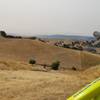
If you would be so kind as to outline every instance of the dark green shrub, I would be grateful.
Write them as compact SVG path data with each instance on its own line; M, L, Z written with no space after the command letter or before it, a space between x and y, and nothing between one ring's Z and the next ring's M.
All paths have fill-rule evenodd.
M6 38L10 38L21 39L23 37L19 36L7 35Z
M60 62L59 61L55 61L57 62L53 62L51 65L51 68L54 70L58 70L60 65Z
M29 62L29 64L35 64L36 62L36 60L32 59L30 59Z
M64 44L63 47L66 48L70 48L70 45L68 44Z
M36 37L32 36L34 37L29 37L29 39L33 39L34 40L38 38Z
M5 31L0 31L0 33L2 37L6 37L7 35Z
M76 71L77 69L77 68L73 66L72 69L72 70Z

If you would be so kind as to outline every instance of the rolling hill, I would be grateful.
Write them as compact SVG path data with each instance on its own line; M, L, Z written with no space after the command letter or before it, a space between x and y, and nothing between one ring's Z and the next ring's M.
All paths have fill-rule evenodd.
M100 56L98 55L87 52L82 52L70 49L66 49L50 45L39 41L39 40L19 39L9 39L1 38L0 41L0 100L64 100L76 92L90 82L96 78L100 77L100 64L99 66L100 60ZM29 60L32 56L39 64L50 64L54 61L58 60L61 62L60 69L67 69L65 70L61 70L55 71L53 70L45 71L42 66L36 64L32 65L28 64ZM77 71L70 70L66 70L68 69L73 67L73 66L80 69L86 69L84 70L75 70Z
M58 39L71 40L95 40L95 38L91 36L86 36L72 35L62 35L57 34L53 35L42 35L36 36L40 38L44 38L47 39L45 38L50 39Z
M38 40L22 39L2 39L1 37L0 42L0 59L4 60L5 61L9 60L7 59L14 60L20 62L26 63L28 64L29 59L32 58L36 59L37 63L40 64L50 64L55 61L59 60L61 63L60 68L64 69L68 69L74 67L78 68L80 69L89 67L94 66L100 64L100 56L90 53L86 52L82 52L75 50L62 48L50 45L49 45Z

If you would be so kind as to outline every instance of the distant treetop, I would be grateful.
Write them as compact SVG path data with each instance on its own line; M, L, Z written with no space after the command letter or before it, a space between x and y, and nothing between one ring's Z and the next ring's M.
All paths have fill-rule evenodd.
M0 35L3 37L6 37L7 35L5 31L0 31Z

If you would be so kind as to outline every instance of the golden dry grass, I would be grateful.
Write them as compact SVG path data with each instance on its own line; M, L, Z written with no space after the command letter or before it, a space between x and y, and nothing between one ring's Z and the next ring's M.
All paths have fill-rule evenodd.
M65 69L75 67L81 69L79 68L86 67L95 66L95 65L100 63L100 56L94 55L90 53L82 53L79 51L70 49L66 49L59 47L54 46L46 44L47 43L43 43L37 40L21 39L0 39L0 59L4 60L4 61L8 59L17 61L22 62L28 63L29 59L32 57L34 57L36 59L37 63L44 64L50 64L55 61L58 60L61 62L60 67Z
M1 60L0 58L0 70L33 70L31 65L26 63L13 60L8 60L10 59ZM35 66L36 66L36 65L35 64Z
M98 66L94 66L90 68L89 68L82 73L85 74L88 80L89 79L98 78L98 75L100 78L100 65L96 65Z
M28 71L0 71L0 100L64 100L69 96L77 91L87 83L92 80L93 80L93 78L89 80L85 77L84 79L83 74L82 77L81 77L79 73L67 74L66 72L66 74L55 72L46 72Z
M0 100L64 100L71 95L76 92L81 88L91 81L98 77L100 77L100 67L99 65L95 67L90 68L88 67L93 66L99 64L100 57L97 55L92 54L87 52L84 52L80 53L79 51L75 51L75 50L61 48L49 45L41 42L37 40L15 39L0 39ZM44 72L42 71L46 71L42 66L38 65L36 65L32 66L28 64L28 62L31 57L34 57L37 61L39 63L45 63L50 64L54 61L57 60L61 61L61 67L66 69L70 68L74 66L78 68L82 68L83 67L88 70L82 71L78 71L64 70L54 71ZM83 56L85 55L84 66L81 65L83 62L80 61L84 58Z
M80 54L81 58L81 63L82 67L85 67L87 69L89 67L95 66L100 64L100 55L96 54L94 54L87 52L81 52L81 56Z
M90 82L95 79L99 77L100 77L100 66L95 66L97 67L86 69L88 70L82 71L73 71L67 70L64 72L58 72L60 71L54 72L56 71L46 72L32 71L22 70L14 71L0 70L0 100L64 100L71 95L76 92Z
M10 59L8 58L18 61L28 62L28 60L32 57L34 57L38 63L49 64L50 64L55 61L57 60L61 61L61 66L65 68L66 68L66 64L67 66L68 64L69 68L75 65L75 66L79 66L80 68L80 52L72 50L61 48L49 45L41 42L37 40L20 39L1 39L0 42L0 58L3 59L7 58ZM77 61L76 59L77 57Z

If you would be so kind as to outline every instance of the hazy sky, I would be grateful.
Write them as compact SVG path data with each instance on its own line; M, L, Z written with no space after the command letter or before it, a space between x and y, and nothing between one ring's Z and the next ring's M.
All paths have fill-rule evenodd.
M100 31L100 0L0 0L0 30L2 30L2 29L9 33L17 33L30 35L33 34L59 34L70 33L84 35L92 34L94 30Z

